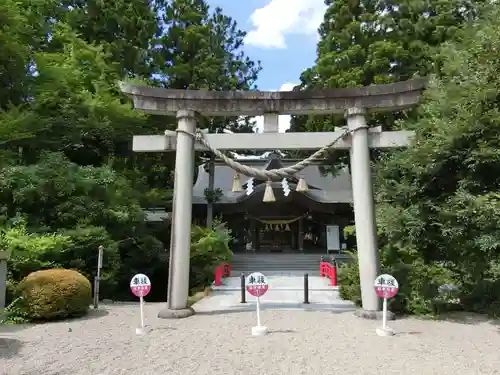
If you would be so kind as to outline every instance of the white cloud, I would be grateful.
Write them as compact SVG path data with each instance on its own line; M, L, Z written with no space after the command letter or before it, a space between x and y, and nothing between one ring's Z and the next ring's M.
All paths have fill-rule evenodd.
M248 33L245 39L246 44L264 48L286 48L286 34L293 34L317 35L317 30L323 19L325 11L327 7L324 3L324 0L269 0L268 4L262 8L256 9L250 17L253 28Z
M283 133L290 128L290 124L291 116L289 115L279 115L279 133ZM255 131L259 133L263 131L263 124L264 120L262 115L255 118L256 122ZM283 84L282 84L278 91L291 91L298 84L288 82ZM276 91L275 89L270 91Z

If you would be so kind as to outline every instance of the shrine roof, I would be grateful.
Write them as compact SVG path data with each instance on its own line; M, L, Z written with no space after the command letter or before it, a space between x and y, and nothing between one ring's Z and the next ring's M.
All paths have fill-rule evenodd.
M312 165L305 168L300 174L306 181L309 187L308 191L301 193L309 198L319 203L352 203L352 195L351 178L349 172L345 169L338 172L335 176L323 173L322 169L320 165ZM254 180L254 191L251 195L247 195L246 191L238 192L232 192L232 188L235 172L229 167L225 165L216 165L214 169L214 189L221 189L222 195L217 202L217 204L232 204L241 202L247 199L252 195L257 194L263 194L265 187L263 181ZM193 188L193 204L207 204L204 192L209 185L209 175L204 165L201 165L198 169L198 176L195 184ZM279 160L270 158L270 160L261 160L259 163L253 159L251 164L253 168L262 169L269 169L277 167L283 167L295 164L294 160ZM241 176L240 181L244 190L250 178L246 176ZM296 178L290 178L289 183L291 190L295 190L296 186ZM281 182L273 182L273 189L281 189Z

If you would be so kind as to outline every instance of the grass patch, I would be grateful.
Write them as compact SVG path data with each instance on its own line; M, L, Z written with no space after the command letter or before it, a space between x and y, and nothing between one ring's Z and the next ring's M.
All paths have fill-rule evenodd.
M207 287L203 289L205 290L192 290L191 294L188 298L188 306L191 306L205 297L210 296L212 293L212 289L208 287Z

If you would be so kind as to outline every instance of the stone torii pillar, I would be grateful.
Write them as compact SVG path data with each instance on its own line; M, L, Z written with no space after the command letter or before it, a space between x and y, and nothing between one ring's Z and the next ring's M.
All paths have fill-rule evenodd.
M193 311L187 305L187 298L189 290L190 245L192 213L192 194L185 194L192 191L195 165L194 144L194 139L190 134L196 133L196 112L188 110L179 110L176 115L178 122L178 132L176 145L177 151L175 163L174 191L173 202L173 220L171 242L167 305L167 309L161 310L158 316L162 318L180 318L192 315ZM185 269L189 272L178 272Z
M137 152L159 152L176 151L176 166L174 187L173 228L170 265L168 307L159 313L159 317L165 318L190 316L193 311L187 307L188 294L191 211L194 159L194 150L207 150L206 146L193 140L196 127L195 115L214 116L254 116L263 115L269 125L263 134L204 134L204 141L215 150L318 150L335 139L344 135L344 131L307 133L276 133L277 114L305 115L310 114L345 114L350 135L342 138L333 145L333 149L350 150L352 185L362 299L362 316L376 317L381 306L373 288L373 283L379 271L379 256L377 243L374 206L369 153L370 148L396 148L408 146L414 132L404 131L383 132L379 129L369 129L364 115L369 111L396 111L416 105L426 85L427 79L416 79L408 81L385 85L376 85L358 88L304 91L300 92L211 92L192 90L175 90L137 86L122 84L121 90L133 98L135 108L153 114L177 116L179 123L176 135L133 136L133 150Z
M352 145L350 149L350 157L354 212L360 276L361 295L364 311L379 311L380 300L373 290L374 281L380 272L380 263L377 242L375 212L373 195L368 127L365 116L366 112L364 108L353 107L347 109L346 114L348 128L351 132Z

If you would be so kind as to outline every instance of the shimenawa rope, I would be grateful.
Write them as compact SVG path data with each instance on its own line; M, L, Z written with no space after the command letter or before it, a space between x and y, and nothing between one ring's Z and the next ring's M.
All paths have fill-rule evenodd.
M308 166L317 161L325 157L329 150L339 141L354 131L356 129L350 130L346 129L337 137L331 142L326 145L307 158L291 166L278 169L265 170L261 170L250 167L240 163L222 153L222 152L211 146L206 139L204 134L198 129L195 135L180 129L175 130L191 136L206 147L215 155L221 159L230 167L238 173L261 180L274 181L280 181L284 178L288 178L300 172Z

